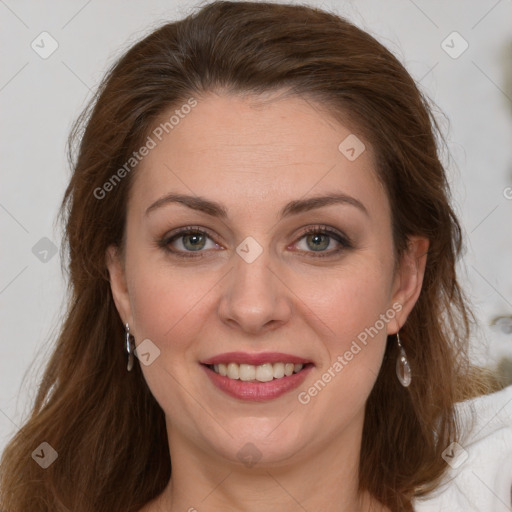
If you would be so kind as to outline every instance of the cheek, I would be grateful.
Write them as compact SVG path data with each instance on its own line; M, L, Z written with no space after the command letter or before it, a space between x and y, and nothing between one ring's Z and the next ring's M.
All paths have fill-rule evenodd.
M314 312L313 316L309 313L310 322L320 339L324 354L319 371L319 378L327 372L326 380L332 382L322 401L337 403L346 411L357 410L371 390L379 370L385 350L387 335L387 324L395 317L395 311L389 305L391 278L381 265L373 261L373 265L364 265L347 268L334 278L324 280L322 289L313 294L307 291L308 300L303 302L301 315L307 315L307 309Z
M338 269L311 267L305 273L304 268L283 268L282 278L286 286L277 289L290 304L289 329L295 334L304 333L303 339L317 353L322 371L329 368L341 355L347 363L342 373L360 382L363 388L377 375L385 346L386 328L376 323L389 305L391 263L379 258L375 250L349 257ZM192 262L190 266L172 264L160 256L132 252L133 259L126 263L130 278L130 295L137 343L148 337L160 350L161 363L169 370L185 378L187 369L183 363L197 360L197 342L221 333L225 327L217 316L219 302L229 290L223 288L222 278L228 269L225 265L217 268ZM148 377L157 370L147 366L144 370ZM352 344L355 340L360 349Z
M180 410L189 412L185 417L197 415L194 403L190 403L189 392L194 396L200 396L193 388L194 376L197 371L197 341L205 337L201 330L207 319L212 314L211 305L207 300L211 297L209 293L217 280L209 276L204 278L189 271L158 267L158 265L148 265L138 267L131 284L130 292L134 318L137 345L146 338L151 340L159 350L158 358L151 364L147 366L140 364L145 379L153 395L164 411Z
M371 255L366 255L355 258L337 270L329 269L312 269L307 273L284 269L283 279L287 286L282 288L283 299L290 302L292 314L288 320L293 330L298 324L305 324L306 329L313 330L312 337L319 341L323 339L331 356L341 350L362 332L373 325L388 305L390 282L388 265ZM220 319L213 318L217 313L216 305L221 299L223 269L215 269L206 265L202 270L198 264L191 264L190 268L152 261L146 257L134 258L130 270L130 296L135 323L134 330L138 339L150 338L163 349L177 350L194 337L206 322L219 324Z
M173 340L173 344L179 344L179 340L190 338L194 330L194 316L196 319L195 323L197 327L197 317L204 305L208 290L214 286L215 280L210 277L200 278L189 271L185 271L165 269L161 270L156 266L152 267L147 266L144 268L140 267L132 283L131 295L136 327L140 337L154 339L156 343L164 345L167 341Z
M304 307L308 306L325 325L324 330L331 338L335 335L340 342L355 337L366 328L374 325L380 314L384 313L389 304L391 285L391 278L387 269L376 261L349 265L336 273L331 273L327 276L304 280L298 293L300 297L308 297L303 301Z

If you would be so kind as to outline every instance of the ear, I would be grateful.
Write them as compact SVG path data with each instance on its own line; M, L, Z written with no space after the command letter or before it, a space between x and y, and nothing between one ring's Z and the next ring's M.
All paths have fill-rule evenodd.
M127 321L131 326L133 323L133 319L128 291L124 264L117 246L112 245L108 247L106 254L106 265L109 273L111 290L116 308L124 325Z
M425 270L429 245L429 240L424 237L415 236L409 237L408 246L401 259L394 278L392 297L392 304L397 303L401 305L401 309L397 313L394 320L388 323L388 334L394 334L399 331L406 321L408 316L412 310L420 294L422 286Z

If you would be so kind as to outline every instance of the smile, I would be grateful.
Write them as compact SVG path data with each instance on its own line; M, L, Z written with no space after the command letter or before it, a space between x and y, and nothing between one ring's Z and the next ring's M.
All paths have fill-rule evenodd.
M257 366L243 363L234 363L202 364L201 366L212 384L223 393L242 401L262 402L272 400L286 394L302 385L308 374L314 367L314 363L264 363ZM222 376L221 371L227 374Z
M295 373L299 373L303 368L304 364L279 362L273 363L265 363L257 366L249 364L240 364L233 362L226 364L222 364L206 365L216 373L224 377L235 380L239 380L249 382L253 381L262 382L267 382L285 377L288 377Z

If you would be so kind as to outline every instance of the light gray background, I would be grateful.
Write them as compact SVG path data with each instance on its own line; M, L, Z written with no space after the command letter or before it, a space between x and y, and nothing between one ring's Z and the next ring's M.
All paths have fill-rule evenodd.
M156 0L146 1L28 1L0 0L1 39L0 104L2 115L0 144L1 148L0 231L2 240L0 286L0 451L26 415L43 365L62 319L66 289L60 266L60 255L42 252L44 236L60 247L60 230L53 224L70 172L66 159L66 138L72 123L91 96L106 69L124 50L162 23L188 15L197 3ZM494 317L512 314L512 187L512 155L512 0L453 0L449 1L397 0L392 2L364 1L304 2L342 14L369 32L393 51L448 118L439 117L452 155L447 161L457 209L465 230L468 252L460 267L462 279L470 295L483 328L472 339L474 361L492 366L504 355L512 356L512 334L489 326ZM58 45L57 50L44 60L30 45L49 50L51 40L41 32L48 32ZM465 40L469 46L458 58L453 58L463 47Z

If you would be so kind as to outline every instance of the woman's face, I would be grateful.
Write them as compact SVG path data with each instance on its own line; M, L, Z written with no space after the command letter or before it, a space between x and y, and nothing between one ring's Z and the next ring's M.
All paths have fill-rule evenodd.
M208 94L162 138L151 135L156 144L139 163L128 204L124 268L112 249L108 261L114 298L122 320L129 323L139 349L140 364L148 386L165 413L171 450L186 446L204 456L247 465L248 460L278 464L296 462L323 450L330 450L350 440L358 450L365 403L379 372L387 337L403 324L418 295L422 278L425 243L412 244L411 255L395 274L389 203L384 189L376 178L374 158L368 142L354 136L348 126L341 126L301 97L276 98L264 104L253 97ZM303 370L288 376L292 364L304 363ZM209 362L225 363L213 369L205 365Z

